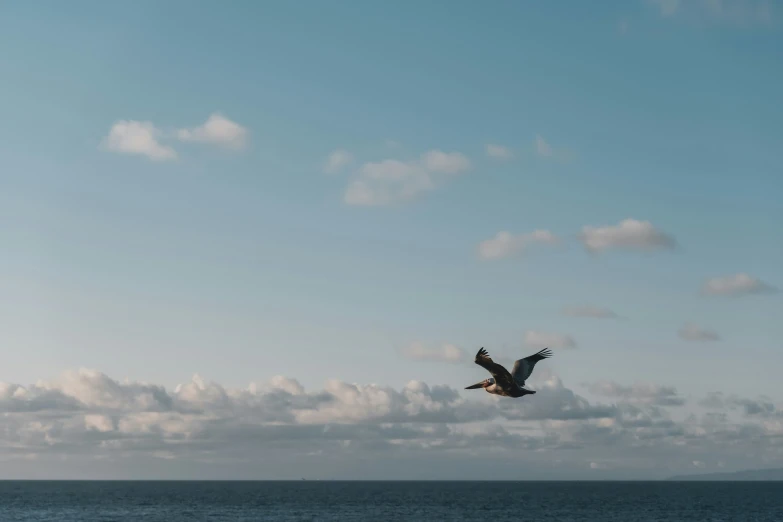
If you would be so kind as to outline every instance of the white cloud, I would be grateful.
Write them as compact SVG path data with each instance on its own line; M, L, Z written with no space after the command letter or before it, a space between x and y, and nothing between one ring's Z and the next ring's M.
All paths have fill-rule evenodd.
M248 130L244 127L235 122L230 120L219 113L212 113L204 124L193 128L185 128L177 130L177 135L178 139L184 142L192 142L212 144L231 149L240 149L245 146L248 138Z
M420 342L413 342L402 350L403 355L408 358L415 360L422 360L448 362L454 363L462 361L465 357L464 351L458 347L452 344L443 344L436 346L430 346Z
M587 462L613 463L607 473L623 468L634 470L633 478L662 478L698 460L706 467L753 467L777 455L782 427L780 411L771 400L728 398L710 402L718 411L699 416L673 407L684 402L672 387L603 383L595 390L614 399L612 404L591 401L569 389L548 367L535 371L529 384L538 394L521 399L502 398L414 381L399 388L328 380L322 389L308 390L295 379L283 376L233 389L197 376L173 389L149 383L115 380L95 370L79 370L28 386L0 382L0 476L7 478L23 476L89 478L114 474L119 478L297 478L302 476L332 478L443 478L470 472L473 478L518 478L522 468L527 479L543 478L554 458L563 461L557 478L576 478Z
M538 244L546 244L550 245L557 244L559 241L557 237L549 231L545 230L537 230L530 233L515 235L506 231L500 231L494 237L481 242L478 246L478 254L482 259L489 260L498 259L522 253L528 249L531 245Z
M437 150L426 152L419 160L405 162L399 160L389 159L378 162L365 163L360 169L357 177L346 189L344 200L348 205L369 206L386 206L410 201L426 191L432 190L443 183L452 176L468 170L471 166L469 159L460 153L447 153Z
M678 335L681 339L689 341L716 341L720 340L719 334L711 330L703 328L693 323L685 323L678 331Z
M772 293L776 293L778 289L760 280L745 273L738 273L732 275L722 276L709 279L703 284L701 291L702 295L715 296L741 296L753 294Z
M552 333L535 330L526 330L524 337L524 341L527 346L538 349L547 347L557 349L574 348L578 345L572 336L565 334Z
M502 160L509 159L513 157L513 152L508 148L504 146L493 144L487 144L486 147L486 152L488 156L493 158Z
M119 153L141 155L156 161L172 160L177 158L177 153L173 148L161 144L158 140L163 133L150 122L143 122L131 120L120 120L113 124L108 135L103 142L104 147L111 151Z
M354 161L353 155L349 152L341 149L339 149L332 152L327 159L324 166L324 171L327 173L335 173L342 170Z
M619 249L649 251L676 248L676 240L671 236L658 230L648 221L641 221L629 218L616 225L599 227L587 226L583 227L579 237L586 249L591 252L598 252L611 249Z
M105 415L95 414L87 414L84 416L85 428L89 430L95 430L101 432L109 432L114 431L115 427L111 417Z
M616 313L607 308L588 305L576 305L574 306L565 306L562 311L563 315L574 317L601 318L614 318L618 317Z

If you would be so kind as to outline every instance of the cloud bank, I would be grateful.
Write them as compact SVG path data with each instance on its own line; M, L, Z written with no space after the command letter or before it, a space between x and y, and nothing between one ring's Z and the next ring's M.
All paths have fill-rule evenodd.
M0 476L9 477L14 469L29 474L39 466L48 473L54 463L67 461L70 475L97 469L116 477L149 477L150 469L188 472L187 478L212 477L218 470L260 478L291 478L290 473L335 472L335 458L358 477L424 476L461 478L520 477L519 468L540 470L523 476L580 476L594 468L591 462L602 462L601 470L643 476L683 471L695 459L709 467L735 460L749 466L748 448L758 460L779 454L783 446L783 416L774 401L713 395L700 400L697 414L681 410L685 401L674 388L658 384L620 384L606 381L587 386L590 391L612 402L593 402L566 386L559 377L544 367L535 373L529 384L538 391L533 400L504 400L479 391L464 395L452 387L412 381L400 388L327 380L322 389L309 391L295 379L281 376L240 388L228 388L197 375L172 389L150 383L113 379L99 371L82 369L28 386L0 382ZM554 456L564 464L552 465Z

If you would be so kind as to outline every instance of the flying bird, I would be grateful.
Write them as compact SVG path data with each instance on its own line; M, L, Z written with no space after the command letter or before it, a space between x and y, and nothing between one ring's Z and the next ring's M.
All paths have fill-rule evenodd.
M525 358L515 361L513 368L510 373L501 365L493 361L483 346L477 353L474 362L488 371L492 377L473 385L467 387L464 389L475 389L482 388L489 393L509 397L517 398L529 394L534 394L537 392L523 388L526 380L531 374L537 362L551 356L552 352L547 348Z

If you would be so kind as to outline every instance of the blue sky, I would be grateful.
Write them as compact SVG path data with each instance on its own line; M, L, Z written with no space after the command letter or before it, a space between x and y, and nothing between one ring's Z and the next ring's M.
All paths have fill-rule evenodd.
M5 2L0 9L0 218L1 262L0 340L6 348L0 381L28 386L78 368L95 369L113 378L156 383L171 390L197 373L232 390L282 374L316 391L329 379L401 389L412 379L459 389L485 377L471 358L480 345L505 364L532 351L531 332L546 333L558 346L546 369L586 400L601 401L589 384L601 381L675 387L691 414L699 397L717 391L744 397L780 396L777 370L783 362L783 305L776 291L749 291L783 287L783 207L780 202L783 135L781 4L749 0L552 3L551 2L348 2ZM120 122L148 122L169 159L128 152L128 141L106 145ZM506 230L521 244L537 229L561 238L554 246L535 241L528 248L489 260L479 256L479 244ZM384 201L368 171L433 183L405 198ZM187 140L176 129L198 132L212 114L226 119L246 140L232 142L219 132ZM585 226L606 227L609 247L588 253L578 236ZM416 342L442 359L444 343L461 349L460 361L420 361L408 348ZM621 318L571 317L561 312L565 306L607 307ZM735 278L724 295L705 295L699 290L712 278ZM362 205L346 196L357 180L376 189ZM324 165L335 150L345 151L353 160L330 173ZM653 236L617 228L626 218L649 223ZM443 163L426 168L428 151L445 152ZM511 157L491 157L486 146L504 147ZM674 248L655 243L656 233L673 240ZM677 331L691 323L691 336Z

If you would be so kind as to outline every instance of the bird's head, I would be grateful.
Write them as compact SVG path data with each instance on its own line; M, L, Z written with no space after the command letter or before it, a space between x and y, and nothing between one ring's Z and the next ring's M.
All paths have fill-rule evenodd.
M464 389L475 389L486 388L492 384L493 384L494 380L491 378L487 379L485 379L485 380L470 386L469 386Z

